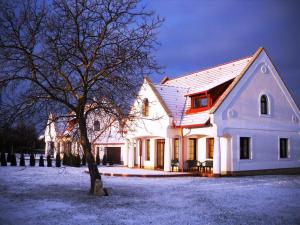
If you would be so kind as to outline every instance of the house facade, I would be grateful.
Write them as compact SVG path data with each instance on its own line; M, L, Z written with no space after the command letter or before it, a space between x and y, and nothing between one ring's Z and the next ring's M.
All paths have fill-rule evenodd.
M164 78L160 84L154 84L146 77L139 93L139 97L134 102L133 108L136 112L139 108L141 116L136 118L126 135L123 158L124 164L130 167L139 167L151 169L161 169L165 171L171 171L171 160L178 160L180 170L187 170L186 160L197 160L201 162L208 160L213 160L213 174L217 176L278 171L300 171L300 116L299 109L275 68L270 58L263 48L259 48L254 55L201 71L172 79Z
M124 146L124 140L120 132L118 121L114 117L110 117L98 111L89 115L87 121L88 136L90 141L93 153L96 158L97 153L102 161L104 154L107 158L107 162L118 164L123 164L123 156L125 151ZM56 120L53 114L50 114L45 131L45 155L53 155L55 158L58 151L62 158L64 154L83 155L83 151L80 145L77 131L78 131L77 123L73 120L68 121Z

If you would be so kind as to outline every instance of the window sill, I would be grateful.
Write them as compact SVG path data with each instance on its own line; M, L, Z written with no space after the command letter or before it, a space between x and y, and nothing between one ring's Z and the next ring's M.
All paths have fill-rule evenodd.
M240 159L237 161L244 162L252 162L254 160L250 158L248 159Z
M270 118L273 117L269 114L259 114L259 117L266 118Z
M290 157L285 157L287 158L278 158L279 161L290 161L291 160Z

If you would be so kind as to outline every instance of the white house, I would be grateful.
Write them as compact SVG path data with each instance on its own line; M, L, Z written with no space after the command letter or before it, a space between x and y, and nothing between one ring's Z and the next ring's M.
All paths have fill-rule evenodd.
M124 147L125 147L123 138L119 128L119 123L114 117L110 117L98 111L95 113L89 115L87 120L88 134L95 158L98 152L101 160L103 159L103 155L106 154L108 163L109 162L120 164L123 163ZM58 151L62 157L64 153L80 154L80 155L84 154L79 143L77 132L78 127L74 120L66 121L62 120L56 120L53 114L50 114L45 131L45 154L48 155L48 154L56 156Z
M124 164L131 168L135 166L152 169L162 169L166 171L171 171L171 160L178 159L180 170L185 169L185 160L197 160L201 162L208 160L213 160L213 174L217 176L223 174L231 175L242 174L252 174L272 172L285 172L300 171L300 127L299 120L300 116L299 109L279 75L266 52L263 48L259 48L254 55L197 72L172 79L164 78L160 84L154 84L146 77L139 93L139 98L135 100L132 110L140 110L142 116L134 121L127 133L125 144Z

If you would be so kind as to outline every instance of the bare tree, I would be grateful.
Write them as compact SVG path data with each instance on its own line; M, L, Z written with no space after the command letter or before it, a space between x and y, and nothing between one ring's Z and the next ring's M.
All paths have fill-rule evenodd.
M120 121L125 118L129 110L132 99L136 97L138 88L143 78L158 69L157 64L153 57L152 53L157 45L156 38L156 32L163 21L154 14L141 6L139 0L56 0L43 2L30 0L4 1L0 2L0 75L1 105L2 118L11 115L33 116L37 118L54 111L56 118L68 116L78 124L80 143L86 155L91 179L90 193L94 193L95 179L101 179L92 152L87 130L87 116L99 108L108 115L112 115Z

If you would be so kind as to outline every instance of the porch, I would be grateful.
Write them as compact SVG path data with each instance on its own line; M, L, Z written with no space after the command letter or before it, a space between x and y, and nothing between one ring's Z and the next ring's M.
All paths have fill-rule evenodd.
M126 156L124 158L124 165L130 168L141 168L155 170L163 170L167 172L190 172L201 174L201 176L210 176L211 174L220 175L221 173L220 137L204 135L187 135L185 136L176 136L171 138L167 137L140 137L126 141L125 145L127 150Z

